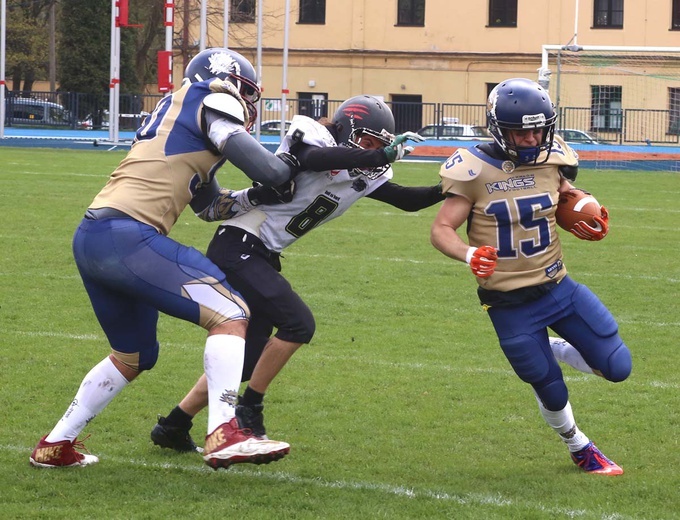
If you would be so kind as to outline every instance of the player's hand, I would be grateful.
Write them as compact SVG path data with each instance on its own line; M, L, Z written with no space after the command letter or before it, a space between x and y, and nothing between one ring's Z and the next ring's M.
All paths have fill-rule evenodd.
M603 205L601 208L601 216L594 216L593 219L595 220L596 226L594 227L588 224L584 221L577 222L570 231L574 235L581 240L598 241L606 237L609 230L609 222L608 211Z
M395 136L391 143L383 149L389 162L392 163L401 159L410 153L414 150L414 146L406 146L405 143L410 140L416 142L422 142L425 138L414 132L407 132Z
M474 275L481 278L485 278L491 276L496 269L498 256L496 248L489 246L481 246L477 248L470 247L466 256L466 261L469 265Z
M253 188L248 189L248 199L253 206L264 205L273 205L292 202L295 190L295 184L294 180L289 180L281 185L274 187L267 187L255 182L253 184Z

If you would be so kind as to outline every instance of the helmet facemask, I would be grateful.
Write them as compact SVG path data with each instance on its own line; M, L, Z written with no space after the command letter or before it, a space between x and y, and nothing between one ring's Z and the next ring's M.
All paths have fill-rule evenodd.
M361 127L351 130L346 146L355 148L366 149L359 144L361 138L365 135L375 138L381 143L381 147L388 146L394 138L394 135L383 129L380 133L368 128ZM375 180L389 170L390 164L381 166L362 168L354 168L349 171L350 177L355 177L361 175L365 176L370 180ZM354 125L354 118L350 117L351 124Z
M556 116L553 117L551 122L546 121L543 114L539 114L535 116L527 116L530 118L535 118L539 120L538 122L527 123L521 126L506 123L499 121L493 123L489 122L489 129L496 142L503 150L510 159L517 164L532 165L543 164L548 160L554 139L555 123ZM542 138L540 144L537 146L530 147L518 145L512 135L511 136L509 130L531 130L539 128L542 129ZM546 152L542 158L541 155L544 152Z
M231 73L227 79L234 84L237 88L248 109L249 115L249 121L246 127L249 131L256 121L258 112L257 110L256 103L260 100L261 94L260 87L254 82L243 76L237 74Z

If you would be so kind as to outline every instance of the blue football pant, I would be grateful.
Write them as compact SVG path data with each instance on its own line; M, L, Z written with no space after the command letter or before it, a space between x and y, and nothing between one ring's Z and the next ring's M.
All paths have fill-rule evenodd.
M152 368L158 357L157 324L159 311L199 325L208 330L229 320L249 319L248 307L240 295L226 282L224 274L198 250L183 245L159 233L152 227L130 218L107 218L99 220L83 219L74 236L73 243L74 258L95 313L113 349L126 354L139 354L139 369L146 370Z
M532 386L547 409L553 411L562 410L568 401L568 391L560 368L552 353L549 343L548 327L553 330L576 348L591 368L600 372L608 380L617 382L625 380L631 372L632 362L629 350L618 334L618 326L612 314L588 287L577 283L567 276L549 292L538 299L529 303L504 307L490 307L488 312L499 339L501 348L518 376Z

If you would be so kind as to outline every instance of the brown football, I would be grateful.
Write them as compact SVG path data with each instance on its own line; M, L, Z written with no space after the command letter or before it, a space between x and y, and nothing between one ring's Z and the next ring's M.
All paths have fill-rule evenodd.
M560 194L555 215L557 223L560 227L566 230L571 230L576 222L583 221L592 226L596 225L593 216L601 216L601 207L597 200L590 194L578 189L572 189L568 191Z

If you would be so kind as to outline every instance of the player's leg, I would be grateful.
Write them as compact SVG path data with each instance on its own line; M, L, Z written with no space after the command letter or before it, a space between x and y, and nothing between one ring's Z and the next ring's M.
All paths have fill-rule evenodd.
M602 377L602 374L598 372L596 373L586 362L583 357L577 349L563 338L555 337L550 337L549 340L551 349L557 361L566 364L579 371L590 374L596 374Z
M489 309L489 315L496 330L503 351L518 376L533 387L541 414L546 422L567 446L573 458L577 454L587 453L591 460L597 450L576 424L568 397L568 391L563 379L562 373L552 352L545 327L545 323L550 321L552 312L560 312L550 294L526 305ZM621 469L610 461L606 469L589 467L585 470L594 472L598 469L605 470L612 474Z
M549 326L572 343L567 349L574 359L579 359L573 352L578 352L582 357L582 361L596 373L610 380L619 381L625 379L630 372L631 366L630 353L618 335L618 327L612 315L588 288L573 281L570 277L566 277L552 295L556 307L563 309L559 318ZM587 445L578 450L570 450L572 459L580 468L590 473L609 475L619 475L624 472L618 465L606 457L590 440Z
M619 382L625 380L630 374L632 367L632 361L630 352L618 333L618 325L612 314L588 287L567 278L563 283L567 286L560 290L569 290L569 305L567 315L551 325L552 329L565 339L582 356L583 360L594 372L610 381Z
M258 320L253 324L253 343L247 346L248 367L244 368L244 378L251 379L239 401L236 412L240 424L262 437L266 437L263 414L264 395L269 385L300 345L310 342L315 330L314 318L309 308L280 273L280 263L277 256L269 252L257 237L238 228L227 226L216 233L207 250L207 256L223 270L230 284L241 293ZM270 333L273 326L278 329L275 336L268 340L260 357L265 331ZM257 361L251 375L247 373L253 361Z
M270 384L301 345L310 341L314 333L315 325L313 316L309 308L294 291L287 280L270 267L266 266L256 269L248 265L249 261L226 271L228 281L243 294L245 299L265 321L266 325L270 328L272 323L277 329L276 335L268 339L260 355L264 333L258 333L254 328L255 338L249 363L256 362L237 407L237 416L242 425L252 430L262 437L266 436L263 414L263 406L264 396Z
M93 245L87 234L79 229L74 236L74 253L80 274L96 315L112 347L112 353L90 370L83 380L75 397L64 415L47 436L43 437L30 457L31 464L38 467L59 467L91 464L98 461L97 457L80 453L74 449L81 446L77 441L77 437L89 422L99 414L141 370L151 368L156 361L158 350L156 338L157 311L147 305L100 284L96 278L102 269L94 268L96 275L92 276L93 265L85 254L85 244ZM83 227L90 227L84 222Z
M197 446L190 433L195 416L208 405L208 390L206 377L203 373L196 383L175 408L170 411L167 416L160 416L150 435L154 444L180 452L202 452L203 448ZM246 335L245 357L241 381L249 380L256 363L269 339L273 329L271 322L259 315L256 308L251 308L252 312Z

